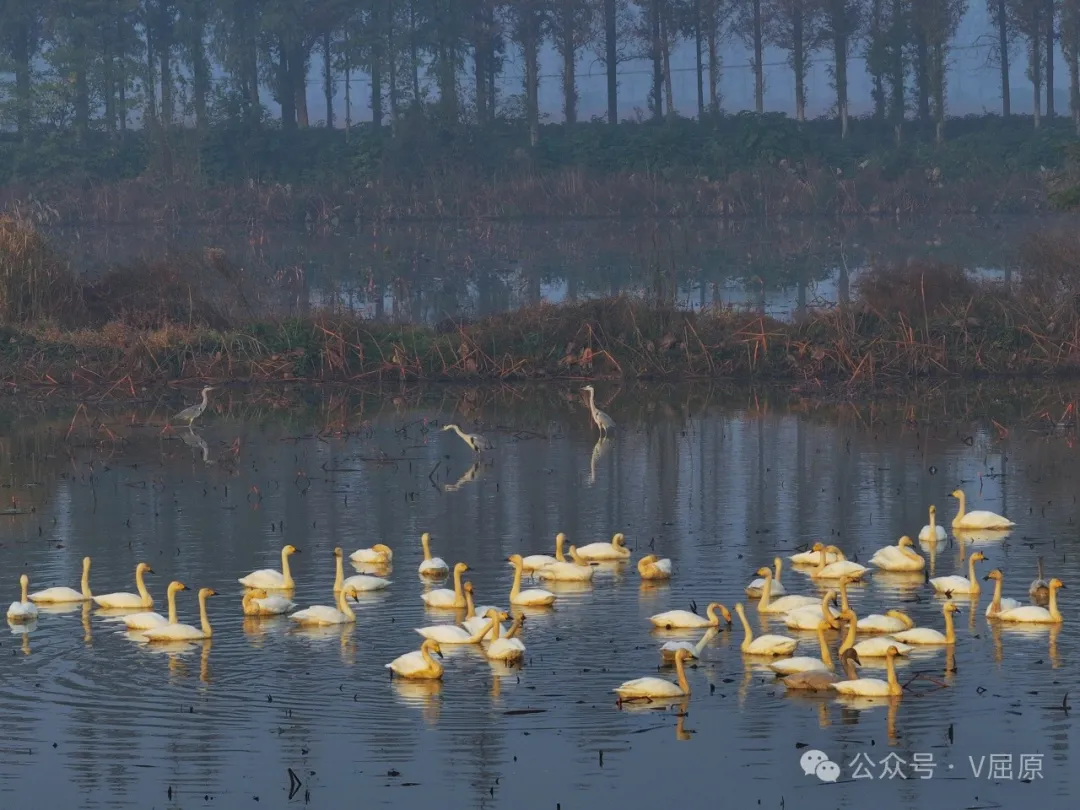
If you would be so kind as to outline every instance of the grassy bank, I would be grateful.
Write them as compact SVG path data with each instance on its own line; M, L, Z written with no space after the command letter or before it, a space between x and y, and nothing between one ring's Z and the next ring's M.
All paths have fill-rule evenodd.
M987 375L1075 375L1080 369L1080 235L1068 232L1042 234L1026 243L1018 276L1008 287L977 282L957 266L927 263L876 267L857 278L855 300L834 310L805 312L789 323L751 312L717 308L695 312L629 296L534 307L466 322L446 322L432 326L366 320L333 312L313 312L305 318L276 319L265 279L251 279L217 252L184 260L115 268L89 281L76 277L31 224L11 218L0 220L0 379L9 385L86 385L130 388L185 379L271 381L294 380L357 382L379 380L498 381L552 378L715 378L790 382L807 389L837 384L876 386L917 378Z
M537 146L530 145L527 128L516 122L500 122L487 127L437 126L423 119L402 121L394 132L361 125L351 130L213 127L200 134L180 128L166 133L134 131L111 137L97 132L78 142L73 135L55 134L25 142L0 135L0 203L19 204L34 216L59 222L208 222L222 225L272 222L334 227L355 221L489 217L581 216L690 216L735 217L790 215L883 216L923 212L1023 213L1039 210L1066 185L1067 147L1076 141L1070 121L1054 119L1035 131L1029 118L984 116L950 120L945 144L934 143L932 129L911 121L899 146L889 125L871 120L854 120L848 139L839 139L832 119L799 123L779 114L607 125L599 122L544 126Z

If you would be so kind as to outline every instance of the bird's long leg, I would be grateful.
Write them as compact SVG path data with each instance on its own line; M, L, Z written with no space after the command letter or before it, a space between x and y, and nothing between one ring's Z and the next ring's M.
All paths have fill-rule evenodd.
M171 424L167 422L163 428L159 435L163 435L168 432L174 432Z

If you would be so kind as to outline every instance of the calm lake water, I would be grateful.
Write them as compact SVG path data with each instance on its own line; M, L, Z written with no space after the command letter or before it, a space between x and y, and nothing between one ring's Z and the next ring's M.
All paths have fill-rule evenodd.
M343 224L334 228L164 229L120 227L96 230L60 228L48 232L55 245L83 272L93 273L114 265L222 250L234 269L226 288L241 276L248 282L243 304L283 314L328 307L368 317L434 323L447 318L477 317L543 301L563 302L624 293L641 293L673 300L686 307L732 306L751 308L782 319L809 307L825 307L844 299L861 270L870 266L926 259L955 263L986 278L999 278L1016 264L1016 252L1032 231L1072 225L1064 216L1036 217L985 216L839 220L817 218L749 221L612 219Z
M162 652L133 642L96 610L45 612L28 634L6 630L0 648L0 806L133 808L258 807L369 805L472 807L663 807L676 800L771 808L924 807L1070 807L1080 783L1073 749L1074 713L1060 710L1080 668L1075 591L1079 586L1076 421L1053 430L1067 403L1061 395L1025 402L990 391L915 404L813 407L782 395L682 388L626 389L600 383L597 402L620 424L617 436L600 445L578 393L572 388L398 391L378 395L225 389L187 443L160 431L166 416L194 398L75 412L74 405L7 412L0 419L0 459L5 503L20 514L0 517L0 590L7 603L18 596L18 574L29 572L32 587L78 586L81 558L90 555L94 592L133 590L134 565L146 560L156 573L146 580L160 611L170 579L219 591L210 601L213 642ZM757 567L821 538L860 560L924 526L929 503L950 521L957 485L968 491L970 506L1005 513L1020 524L1006 540L937 546L934 574L965 574L974 547L989 557L976 571L1004 570L1006 594L1026 601L1038 554L1065 583L1060 630L993 627L983 616L990 592L958 614L955 654L927 648L899 667L901 681L923 672L899 702L862 703L830 696L787 696L757 660L743 660L738 622L709 643L688 676L693 692L681 717L678 704L619 709L611 690L624 680L658 673L661 634L650 632L649 614L717 600L732 608ZM508 606L511 553L550 553L556 531L580 546L624 531L635 560L650 549L674 561L671 584L644 587L631 565L601 570L584 590L560 588L552 611L529 611L522 635L528 657L518 669L492 665L474 649L446 649L444 680L436 686L391 683L383 664L420 645L414 628L452 619L421 602L419 535L433 534L433 552L450 562L466 560L479 602ZM293 559L297 605L330 604L334 545L349 551L380 541L394 548L393 585L360 603L355 627L299 632L284 618L244 620L237 578L257 568L276 567L285 542L302 549ZM902 606L921 625L942 628L941 601L919 577L876 574L850 592L859 615ZM464 442L435 428L447 420L478 428L498 445L477 468ZM820 749L842 768L834 785L804 774L799 758ZM788 592L821 593L807 576L785 569ZM181 621L197 621L194 592L178 598ZM813 633L797 633L801 655L818 653ZM911 771L916 756L935 764L930 779ZM872 761L871 778L855 779L855 758ZM910 778L881 778L886 757ZM863 676L884 675L866 659ZM290 798L290 768L301 783Z

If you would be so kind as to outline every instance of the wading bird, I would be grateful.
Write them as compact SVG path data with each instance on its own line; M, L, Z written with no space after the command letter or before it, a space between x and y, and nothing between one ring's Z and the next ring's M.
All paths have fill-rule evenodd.
M452 430L464 441L465 441L474 452L478 454L485 451L494 449L494 445L487 439L479 434L463 432L456 424L447 424L442 429L443 431Z
M186 420L190 430L194 421L203 414L208 405L208 393L216 389L211 386L207 386L202 389L201 395L202 395L201 401L197 404L184 409L175 415L174 419L179 421Z
M595 394L593 386L587 384L582 390L588 393L588 403L593 420L599 429L602 437L606 437L609 432L614 430L616 426L614 420L604 412L596 408L595 403Z

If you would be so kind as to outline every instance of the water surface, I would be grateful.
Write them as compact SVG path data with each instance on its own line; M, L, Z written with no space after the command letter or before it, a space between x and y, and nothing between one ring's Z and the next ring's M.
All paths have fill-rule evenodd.
M165 413L182 407L92 408L72 421L74 406L6 416L0 450L5 499L18 514L0 517L0 589L10 601L25 570L36 587L78 584L81 557L91 555L94 591L133 590L132 571L141 559L154 566L148 585L162 611L167 581L212 587L213 642L162 652L133 642L96 610L48 612L26 635L10 629L0 647L0 715L6 719L0 785L2 806L199 807L377 805L471 807L667 806L676 784L680 802L730 800L747 807L1014 807L1026 800L1066 808L1079 784L1070 750L1074 714L1059 710L1079 665L1073 590L1062 593L1062 629L992 628L983 616L989 592L974 606L963 600L955 655L928 649L900 666L901 681L923 672L897 704L786 696L758 661L743 660L738 624L709 643L689 675L693 696L684 704L619 709L610 690L625 679L656 674L663 634L651 632L647 617L660 610L746 601L742 589L758 566L822 538L859 560L923 526L931 502L945 521L955 512L948 492L962 484L975 507L1006 513L1020 524L1007 539L963 545L952 539L935 549L934 574L964 573L974 547L1006 574L1006 595L1025 599L1038 554L1070 588L1078 587L1075 425L1051 429L1064 407L975 397L965 405L807 407L776 396L674 388L626 390L599 384L599 403L620 425L616 438L599 445L586 410L571 389L437 390L363 397L307 391L304 410L284 409L285 395L225 390L193 438L160 433ZM421 532L431 531L436 555L467 562L479 601L507 606L511 553L549 553L558 530L580 545L624 532L635 559L652 550L674 560L671 584L644 586L630 565L604 568L585 589L559 589L554 610L529 611L523 633L528 659L519 669L492 665L473 649L447 650L445 679L435 686L391 683L383 664L420 643L414 628L452 617L423 607L418 569ZM286 541L302 549L293 559L298 605L330 604L334 545L350 551L384 541L396 551L389 589L360 602L356 627L304 633L284 619L244 620L237 578L256 568L274 567ZM920 579L877 574L850 593L859 615L902 606L920 624L941 628L941 602ZM930 779L880 779L881 761L892 752L905 761L931 754L937 767ZM436 427L451 419L480 430L499 445L476 467L465 443ZM821 749L842 767L836 785L804 774L798 760L809 749ZM1012 755L1012 779L987 780L990 755ZM1041 754L1041 777L1019 782L1020 756ZM806 576L784 573L789 591L819 594ZM874 779L853 779L853 758L872 757ZM179 596L180 621L196 621L194 593ZM800 633L800 654L816 655L814 634ZM302 783L290 799L290 768Z

